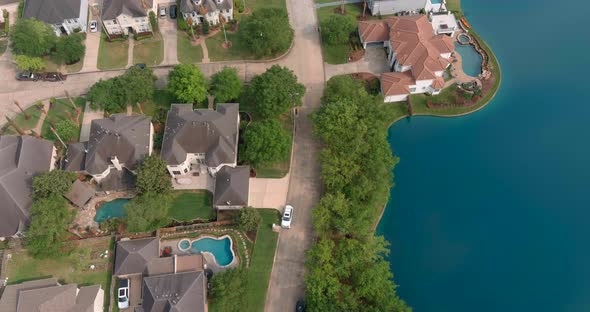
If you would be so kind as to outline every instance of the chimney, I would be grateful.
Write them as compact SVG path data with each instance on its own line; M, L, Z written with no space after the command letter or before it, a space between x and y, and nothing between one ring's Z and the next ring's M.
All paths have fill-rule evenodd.
M120 165L118 158L116 157L118 156L113 156L112 158L111 156L111 161L115 168L119 171L123 170L122 169L121 163Z
M210 110L214 110L214 96L208 95L207 94L208 102L208 109Z

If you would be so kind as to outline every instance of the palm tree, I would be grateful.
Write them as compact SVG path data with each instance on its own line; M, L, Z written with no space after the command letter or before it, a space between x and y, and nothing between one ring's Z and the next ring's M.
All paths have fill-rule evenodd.
M193 25L193 21L192 17L189 16L186 21L188 24L190 28L190 30L191 36L193 41L197 41L196 40L193 27L194 27Z
M18 101L14 101L14 104L17 106L24 116L26 120L29 120L31 116L28 114L26 112L21 106Z

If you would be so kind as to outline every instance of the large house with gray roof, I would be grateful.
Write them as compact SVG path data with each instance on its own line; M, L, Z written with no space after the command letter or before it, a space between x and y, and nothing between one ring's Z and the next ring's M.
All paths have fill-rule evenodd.
M19 235L29 223L29 211L32 204L32 181L33 177L41 173L55 169L57 154L53 142L29 136L11 136L5 135L0 137L0 239L13 236Z
M124 173L132 173L146 156L151 155L153 148L153 136L154 130L149 116L137 115L114 114L109 117L92 121L88 142L70 144L66 153L65 170L78 172L90 175L96 183L113 182L107 184L118 186L118 182L104 179L119 179L123 179Z
M141 34L151 33L152 30L148 15L150 10L155 12L153 0L104 0L101 17L104 28L108 36L118 36L129 35L130 33Z
M208 173L213 176L224 166L236 167L237 161L238 135L239 121L239 104L218 104L216 110L208 109L193 109L192 104L173 104L168 114L162 145L161 156L167 163L167 168L172 178L190 174Z
M80 312L103 312L104 292L100 285L95 285L78 288L76 284L60 285L54 277L49 279L35 280L6 286L0 300L0 312L20 312L43 311Z
M223 210L226 209L239 209L248 206L249 192L249 186L250 170L249 166L239 166L235 167L223 166L216 175L213 204L215 208Z
M227 21L233 20L233 0L181 0L180 5L180 9L185 21L192 21L192 25L198 25L202 23L206 20L210 25L216 25L220 23L220 15Z
M207 311L206 304L206 277L203 271L198 272L190 272L150 276L143 279L142 292L142 303L141 307L135 309L135 312L158 312L162 311L195 312L200 312Z
M88 17L88 0L25 0L23 10L23 18L33 18L46 23L52 26L57 36L63 35L67 35L78 32L86 32Z

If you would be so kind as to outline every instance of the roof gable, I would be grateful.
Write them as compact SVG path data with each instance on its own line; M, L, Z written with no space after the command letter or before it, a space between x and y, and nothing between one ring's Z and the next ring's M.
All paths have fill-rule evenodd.
M62 22L67 19L74 19L80 17L81 4L81 0L26 0L23 10L23 18L34 18L49 24L57 24Z
M223 166L216 175L214 198L214 205L219 206L248 206L249 186L249 178L250 168L247 166L239 166L234 168L229 166Z
M159 257L159 240L156 238L147 238L143 239L139 239L123 241L119 241L117 244L114 275L119 275L140 274L145 270L149 261L153 258Z

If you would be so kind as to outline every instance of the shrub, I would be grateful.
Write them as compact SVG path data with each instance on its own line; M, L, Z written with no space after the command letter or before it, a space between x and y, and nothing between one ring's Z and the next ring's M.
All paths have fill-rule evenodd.
M154 12L152 11L150 11L149 14L149 18L152 29L152 31L158 31L158 24L156 16Z
M17 18L22 18L23 11L24 7L24 0L20 0L18 5L17 12Z
M205 18L202 24L202 31L204 35L205 35L209 34L210 30L210 26L208 21Z
M260 213L254 208L247 208L241 209L235 220L238 224L239 228L243 231L249 232L257 230L258 226L262 220Z
M238 13L242 13L244 10L245 9L244 6L243 2L242 2L238 0L236 1L235 1L234 5L238 12Z
M250 16L242 21L239 33L249 50L258 58L273 56L283 53L289 49L293 40L294 32L289 23L287 11L283 9L269 8L263 8L255 12Z

